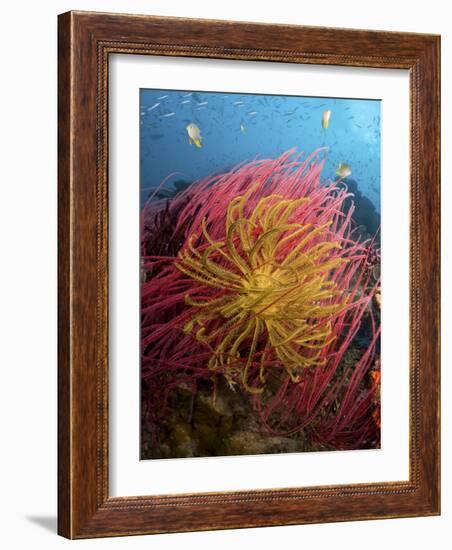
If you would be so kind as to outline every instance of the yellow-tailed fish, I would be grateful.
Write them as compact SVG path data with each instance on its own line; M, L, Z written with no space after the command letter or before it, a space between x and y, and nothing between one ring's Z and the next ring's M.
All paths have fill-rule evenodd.
M322 127L323 129L327 129L329 124L329 120L331 115L331 110L327 110L323 112L322 121Z
M336 173L339 177L344 178L350 176L352 173L351 169L349 165L344 163L339 163Z
M186 128L189 139L189 145L194 144L197 148L201 148L202 146L201 142L202 138L199 127L194 123L189 123Z

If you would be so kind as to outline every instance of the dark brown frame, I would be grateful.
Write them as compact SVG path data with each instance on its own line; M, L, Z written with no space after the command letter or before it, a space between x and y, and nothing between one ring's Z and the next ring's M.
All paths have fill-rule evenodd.
M59 416L58 532L67 538L78 538L385 518L436 515L440 512L439 336L440 156L440 37L432 35L277 25L81 12L69 12L59 16L59 135L58 139L59 203L59 317L58 380ZM108 488L108 153L107 98L109 53L181 56L406 69L410 74L411 130L410 322L410 481L238 492L140 497L109 497Z

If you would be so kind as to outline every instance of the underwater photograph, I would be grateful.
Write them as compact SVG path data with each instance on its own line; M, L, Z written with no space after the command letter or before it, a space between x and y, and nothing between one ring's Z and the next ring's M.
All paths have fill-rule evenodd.
M381 293L380 268L380 175L381 145L379 100L153 89L140 89L140 271L141 419L140 456L141 460L372 449L380 449L380 315Z

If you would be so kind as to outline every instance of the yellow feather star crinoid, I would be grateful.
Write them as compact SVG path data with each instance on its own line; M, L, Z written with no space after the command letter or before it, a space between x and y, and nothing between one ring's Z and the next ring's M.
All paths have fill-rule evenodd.
M223 240L214 240L210 235L203 218L200 231L191 235L176 262L176 267L193 281L197 290L186 295L185 302L194 309L193 317L184 327L184 333L194 332L196 338L210 349L209 369L222 372L230 384L241 383L247 392L260 394L265 386L268 364L278 362L295 383L300 380L300 372L307 367L324 364L320 356L323 349L333 340L331 316L343 310L346 304L337 285L331 280L330 273L347 260L333 251L342 246L328 235L330 223L319 225L293 223L294 213L304 203L309 202L310 198L288 199L275 194L260 198L253 208L246 208L248 200L257 186L252 186L248 192L233 199L227 207L225 234ZM249 382L250 369L254 372L252 386Z

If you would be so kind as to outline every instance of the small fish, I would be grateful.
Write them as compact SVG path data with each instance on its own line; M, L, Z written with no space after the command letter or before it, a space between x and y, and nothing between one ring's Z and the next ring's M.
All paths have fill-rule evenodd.
M351 169L349 165L344 163L339 163L336 173L340 178L344 178L350 176L352 173Z
M168 95L164 95L162 96L161 96L156 99L161 100L162 100L168 97Z
M147 109L147 111L151 111L159 106L161 104L158 102L156 103L152 106Z
M206 109L206 106L199 106L201 107L196 107L195 110L201 110Z
M235 101L237 102L233 102L233 105L237 106L239 105L243 105L243 101Z
M204 101L197 104L199 106L203 106L208 104L208 101Z
M197 148L201 148L202 146L201 142L202 140L200 129L196 124L192 122L192 123L188 124L186 128L187 133L189 138L189 143L190 145L194 144Z
M329 125L329 121L331 114L331 110L327 110L323 112L322 120L321 124L323 129L327 129Z
M247 113L249 116L253 116L257 114L259 112L255 111L251 111Z
M189 93L183 95L182 97L190 97L191 96L193 92L189 92Z
M186 100L184 100L179 103L181 104L185 104L190 103L190 100L188 99Z
M244 134L246 133L246 129L243 123L240 124L240 129L243 135Z
M173 116L177 113L174 112L170 112L172 113L169 113L161 115L161 118L165 118Z

